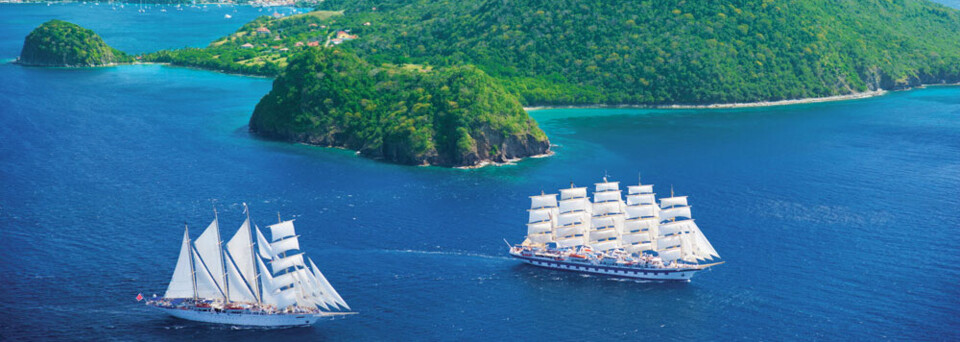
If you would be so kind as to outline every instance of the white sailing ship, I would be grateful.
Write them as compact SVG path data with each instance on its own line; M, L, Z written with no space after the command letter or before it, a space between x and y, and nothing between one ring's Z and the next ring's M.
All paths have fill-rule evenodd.
M184 234L178 261L164 297L147 300L147 305L160 309L175 317L196 321L247 326L303 326L312 324L322 317L352 314L350 307L330 284L314 262L301 251L292 219L268 226L272 239L268 241L257 226L252 224L245 205L246 219L229 241L222 244L217 216L197 239L192 241L186 228Z
M670 197L661 198L658 206L652 184L640 184L628 186L624 201L618 182L610 182L605 176L602 183L596 183L592 203L585 187L577 187L572 184L570 188L559 190L559 202L556 194L543 194L532 196L526 237L522 244L510 246L510 255L532 265L555 269L636 279L689 281L695 273L723 263L718 254L694 221L686 196L674 196L672 189Z

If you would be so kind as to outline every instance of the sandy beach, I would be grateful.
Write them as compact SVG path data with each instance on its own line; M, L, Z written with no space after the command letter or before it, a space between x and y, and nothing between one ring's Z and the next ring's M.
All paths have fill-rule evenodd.
M764 101L744 103L729 103L698 105L683 105L679 104L671 105L599 105L565 106L544 106L524 107L524 110L528 111L548 109L575 108L638 108L661 109L711 109L734 108L763 107L825 102L859 99L883 95L887 92L885 89L851 94L812 98L783 100L775 101Z

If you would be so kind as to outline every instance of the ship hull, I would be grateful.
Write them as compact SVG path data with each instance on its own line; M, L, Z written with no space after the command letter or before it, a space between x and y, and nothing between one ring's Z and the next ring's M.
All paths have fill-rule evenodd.
M643 280L664 281L689 282L695 273L704 269L650 268L626 267L611 265L602 265L589 263L573 262L558 260L552 258L532 256L525 256L511 253L511 256L531 265L546 268L580 273L600 275L618 278L622 278Z
M305 326L309 326L315 323L322 316L315 314L268 314L234 313L172 308L156 307L161 310L175 317L187 320L210 323L244 326L273 327Z

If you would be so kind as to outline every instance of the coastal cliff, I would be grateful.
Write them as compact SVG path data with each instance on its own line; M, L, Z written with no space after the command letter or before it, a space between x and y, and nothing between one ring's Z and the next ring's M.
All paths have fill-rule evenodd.
M289 64L274 82L273 88L257 105L250 122L250 130L259 135L270 138L330 147L341 147L356 150L365 157L409 165L473 166L548 153L550 144L545 134L522 108L520 102L493 79L477 68L466 66L433 69L410 65L398 66L386 65L374 66L352 54L336 49L311 49L290 60Z
M133 58L122 52L109 46L93 31L68 22L57 20L50 20L33 30L25 39L21 53L17 63L33 66L66 67L85 67L109 65L134 62Z

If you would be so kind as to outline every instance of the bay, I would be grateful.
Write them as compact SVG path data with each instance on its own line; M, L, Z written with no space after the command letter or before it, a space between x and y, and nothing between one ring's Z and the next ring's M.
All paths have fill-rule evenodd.
M960 87L932 87L861 100L762 108L697 110L563 109L531 111L554 144L555 156L472 170L399 166L364 159L349 151L261 140L248 133L246 124L254 105L270 88L272 80L153 65L86 69L43 69L1 64L0 73L0 329L3 340L303 340L567 340L588 338L598 340L818 340L859 339L957 340L960 323L960 245L956 238L960 225ZM590 186L604 175L630 185L640 176L663 196L671 190L689 196L697 222L727 263L695 277L690 284L639 283L537 269L507 259L503 238L515 243L523 237L528 196L576 183ZM272 223L277 213L296 220L302 246L359 315L321 322L310 328L263 330L201 324L170 318L135 301L136 293L163 293L175 263L184 222L195 235L212 219L212 201L218 208L225 237L240 225L245 201L260 227ZM14 59L28 30L55 16L95 29L110 44L130 52L206 44L260 13L243 6L230 22L220 13L196 13L148 22L129 7L121 13L77 5L0 5L0 59ZM165 37L172 27L193 27Z

